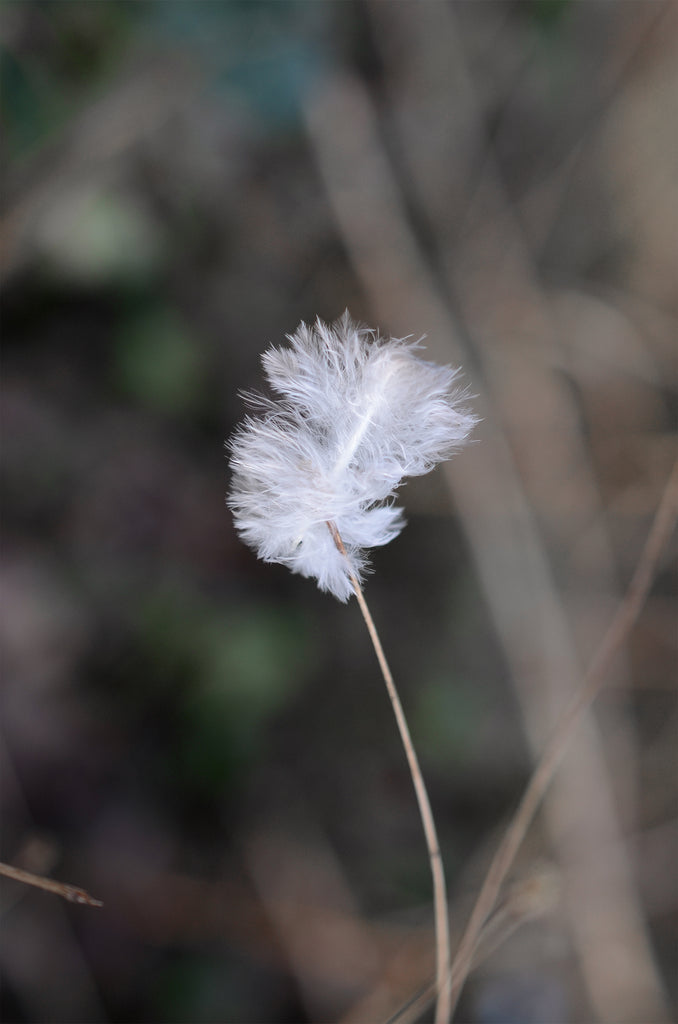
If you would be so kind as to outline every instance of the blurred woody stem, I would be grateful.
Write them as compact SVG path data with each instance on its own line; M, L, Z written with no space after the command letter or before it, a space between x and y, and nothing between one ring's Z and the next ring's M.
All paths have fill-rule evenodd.
M474 955L483 927L494 907L501 887L582 713L593 701L604 683L607 670L641 611L653 580L660 555L674 528L678 515L678 461L676 461L656 513L652 526L629 587L588 669L581 688L563 714L535 769L506 833L494 856L452 964L450 997L452 1013L473 961Z
M429 855L433 884L436 949L436 985L437 997L435 1024L448 1024L451 1013L451 995L450 942L447 898L444 872L436 828L427 791L399 696L374 623L357 578L349 571L350 579L379 663L393 709L409 766L418 803ZM348 560L347 553L335 523L328 521L327 526L338 550Z
M75 886L31 873L0 861L0 874L25 884L51 892L64 898L70 902L77 903L99 908L103 906L103 902L92 896L84 890Z

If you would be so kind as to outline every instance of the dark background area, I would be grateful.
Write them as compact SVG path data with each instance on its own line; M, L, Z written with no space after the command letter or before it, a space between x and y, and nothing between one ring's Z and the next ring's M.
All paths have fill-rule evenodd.
M1 902L2 1019L8 1022L385 1021L433 978L430 872L414 796L386 694L355 603L343 606L279 566L262 565L237 539L224 500L229 478L223 445L244 410L237 391L259 386L259 354L303 321L344 312L397 337L425 335L428 358L461 366L481 422L473 444L441 471L408 484L402 495L409 526L395 542L375 553L366 593L402 694L438 822L452 906L453 943L466 919L491 854L560 710L579 681L630 579L675 457L678 192L678 40L675 5L662 2L296 2L8 2L0 8L4 167L2 211L2 657L0 763L3 861L82 886L106 903L99 911L3 880ZM676 579L666 552L646 608L592 715L588 715L516 865L493 949L484 949L456 1019L485 1024L668 1020L676 995Z

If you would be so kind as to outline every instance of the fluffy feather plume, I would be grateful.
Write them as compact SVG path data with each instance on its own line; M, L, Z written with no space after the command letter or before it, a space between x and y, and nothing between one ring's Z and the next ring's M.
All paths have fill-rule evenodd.
M353 591L350 573L359 580L366 567L366 549L392 541L405 525L402 513L390 500L404 477L425 474L465 443L476 421L453 385L458 371L425 362L416 355L417 344L406 340L384 340L371 330L355 325L347 313L331 326L318 319L312 327L302 324L288 339L291 347L270 349L261 356L265 374L276 396L245 395L253 410L228 443L233 479L228 501L239 535L265 561L283 563L294 572L317 579L319 587L345 602ZM347 560L338 550L327 525L333 522L346 548Z

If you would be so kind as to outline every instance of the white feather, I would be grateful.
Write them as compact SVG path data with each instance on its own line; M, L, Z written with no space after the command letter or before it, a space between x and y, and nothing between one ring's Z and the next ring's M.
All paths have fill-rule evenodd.
M347 313L332 326L318 319L312 327L303 323L289 339L290 347L269 349L262 357L264 370L275 397L245 396L257 412L248 416L229 442L233 480L228 500L239 535L264 561L284 563L293 571L317 579L319 587L345 602L352 593L351 572L359 581L366 567L366 549L391 541L405 525L402 513L390 500L404 477L425 474L466 442L476 420L453 385L458 371L426 362L414 354L418 344L405 340L384 340L371 331L354 323ZM345 545L348 560L338 551L327 523L334 523Z

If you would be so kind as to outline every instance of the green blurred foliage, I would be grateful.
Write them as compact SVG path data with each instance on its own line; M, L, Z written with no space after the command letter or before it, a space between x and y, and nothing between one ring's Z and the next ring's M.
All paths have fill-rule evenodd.
M175 695L181 726L180 745L176 753L175 770L185 786L208 794L217 792L231 777L233 770L240 770L260 754L268 726L315 673L319 655L312 635L299 610L256 604L249 606L216 606L187 591L167 588L144 596L134 616L138 629L137 642L153 677L164 685L173 679L180 681L181 689Z
M189 414L199 409L202 402L206 378L203 351L196 338L174 310L163 304L134 313L123 319L115 340L114 357L114 376L123 394L157 413L174 415Z
M230 1007L230 1020L247 1020L252 1001L261 980L246 963L238 960L231 962L226 958L224 949L213 953L199 956L186 951L176 952L153 978L153 998L157 1019L169 1024L184 1024L189 1020L196 1023L220 1021L224 1004Z
M555 32L571 5L572 0L528 0L526 6L534 22L545 32Z
M8 152L15 159L30 155L36 148L57 140L94 89L98 88L116 71L134 32L141 5L134 3L101 2L93 3L82 0L61 0L57 3L31 0L4 0L0 9L5 39L0 38L0 107ZM15 32L19 36L18 45L12 46L11 41Z
M171 44L190 45L211 70L211 89L242 97L251 111L263 120L269 128L288 129L299 123L301 99L314 82L329 58L328 31L338 12L329 4L316 4L301 0L235 0L197 5L189 0L170 0L163 3L145 5L149 32L159 33Z
M442 674L425 680L418 690L413 715L413 729L418 738L427 761L438 766L442 770L452 770L464 764L470 752L476 748L488 708L488 694L461 675Z
M162 265L164 248L160 230L140 203L122 192L94 186L77 188L63 197L58 207L45 217L40 232L40 247L47 277L69 280L88 287L125 284L138 288L155 275Z
M48 109L42 97L50 95L49 86L38 77L31 75L27 61L19 58L13 53L0 49L0 98L5 137L5 144L12 155L18 155L44 140L52 125L57 119L57 102L53 103L52 109Z

